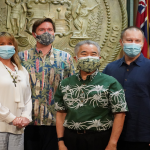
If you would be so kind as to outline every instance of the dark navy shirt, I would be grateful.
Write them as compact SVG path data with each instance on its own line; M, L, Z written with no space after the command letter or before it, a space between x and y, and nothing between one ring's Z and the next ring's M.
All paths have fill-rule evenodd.
M108 75L112 76L118 80L124 88L127 104L130 112L126 112L126 115L124 127L120 138L121 140L135 142L150 142L150 61L141 54L136 60L129 65L126 64L125 61L124 57L107 65L103 72L104 73Z

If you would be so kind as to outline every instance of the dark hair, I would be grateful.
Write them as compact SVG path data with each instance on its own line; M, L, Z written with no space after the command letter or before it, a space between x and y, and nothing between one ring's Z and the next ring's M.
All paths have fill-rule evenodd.
M22 68L21 63L20 65L20 60L18 54L18 45L17 41L13 35L7 32L0 32L0 38L3 37L11 41L12 41L13 45L15 48L15 54L11 57L11 61L15 64L16 64L19 70L23 69Z
M145 39L144 33L141 29L135 26L131 26L126 28L121 32L121 37L122 41L125 34L126 31L129 30L133 30L140 31L142 33L143 37L143 43L144 41L144 37Z
M39 19L35 21L32 27L32 32L36 32L37 27L40 25L45 22L50 22L52 25L55 33L55 24L52 19L48 18L41 18L43 19Z

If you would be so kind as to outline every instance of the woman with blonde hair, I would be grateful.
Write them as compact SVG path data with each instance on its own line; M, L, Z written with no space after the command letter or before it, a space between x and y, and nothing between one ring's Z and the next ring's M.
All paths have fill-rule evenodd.
M31 96L31 91L29 81L29 76L27 70L23 67L21 66L18 55L18 46L17 42L14 37L14 36L6 32L0 32L0 150L23 150L24 148L24 136L23 131L24 133L24 127L26 126L32 121L31 116L32 105Z

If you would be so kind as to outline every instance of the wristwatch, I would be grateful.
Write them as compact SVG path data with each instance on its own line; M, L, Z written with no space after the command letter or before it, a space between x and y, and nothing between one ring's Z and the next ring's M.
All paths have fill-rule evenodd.
M59 141L64 141L64 137L57 138L59 143Z

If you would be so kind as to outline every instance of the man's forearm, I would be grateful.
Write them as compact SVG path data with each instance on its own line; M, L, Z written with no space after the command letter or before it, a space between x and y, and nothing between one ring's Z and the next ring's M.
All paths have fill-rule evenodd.
M112 131L108 145L106 149L107 150L112 149L112 150L116 148L118 140L122 131L124 123L125 117L125 113L118 113L113 117L115 117L114 120L113 124Z
M63 124L66 116L66 112L64 111L60 111L56 113L56 125L57 135L58 139L59 137L63 137L64 135L64 129Z
M56 123L57 137L59 138L64 137L64 129L63 124L66 116L66 112L64 111L58 111L56 114ZM58 144L60 150L62 149L67 150L64 144L64 141L59 141Z

